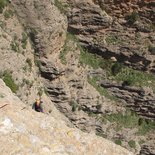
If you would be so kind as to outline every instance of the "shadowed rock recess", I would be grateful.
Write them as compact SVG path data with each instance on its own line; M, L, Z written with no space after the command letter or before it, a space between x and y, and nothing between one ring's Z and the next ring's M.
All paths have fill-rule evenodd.
M155 1L144 0L140 1L132 0L125 1L121 0L19 0L0 0L0 78L0 132L1 144L0 151L2 155L13 155L17 154L26 155L36 154L41 155L63 155L133 155L155 155L155 45ZM30 108L38 96L42 96L44 113L37 113Z

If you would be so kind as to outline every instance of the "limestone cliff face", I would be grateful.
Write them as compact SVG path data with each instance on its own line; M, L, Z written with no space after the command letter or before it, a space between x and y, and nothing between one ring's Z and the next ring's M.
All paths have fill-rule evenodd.
M58 120L64 119L70 126L71 124L57 109L67 116L74 126L86 131L96 133L111 140L119 139L123 140L123 146L137 153L143 154L152 153L154 142L154 138L153 134L145 137L137 135L137 128L129 129L124 128L120 131L115 131L113 127L116 127L116 123L105 122L103 117L107 114L124 112L125 110L121 103L116 103L101 95L88 81L88 76L97 75L103 78L105 73L103 69L94 70L87 66L81 65L80 60L80 52L79 43L67 30L75 34L79 39L81 44L87 49L108 59L112 56L116 57L118 61L137 69L143 69L154 72L154 56L143 43L149 43L151 46L154 42L154 37L150 34L155 34L152 28L148 33L142 32L148 28L140 24L139 20L132 25L126 25L128 20L117 18L116 14L113 15L101 9L101 5L97 0L95 5L92 0L60 0L63 3L68 5L66 13L67 17L61 13L61 3L53 0L13 0L0 16L2 23L0 27L0 33L2 37L2 42L0 45L0 71L10 70L14 80L19 87L17 94L24 103L31 105L40 92L40 90L44 92L42 95L45 111L50 115L45 115L33 112L27 106L18 110L18 103L11 104L12 108L7 110L8 105L4 106L6 109L6 116L2 120L2 134L5 134L4 129L11 135L9 142L12 146L20 142L21 144L14 153L20 153L22 147L26 148L24 154L38 153L43 154L42 152L49 154L108 154L121 154L121 152L117 152L117 147L113 143L111 148L111 144L103 139L97 138L92 134L84 134L78 130L66 127L64 122L58 123ZM141 90L128 87L128 89L118 84L112 85L105 82L97 84L107 88L115 95L123 99L126 104L130 105L142 115L150 118L154 117L154 104L151 100L148 107L148 99L154 100L154 95ZM4 12L11 8L14 10L14 15L6 19ZM135 140L135 148L129 146L129 142ZM111 9L114 4L110 2L106 5ZM143 53L147 52L147 54L138 54L140 48ZM141 146L140 141L147 142ZM139 106L135 107L138 99ZM139 35L136 30L141 30ZM146 97L142 99L141 94ZM109 145L107 150L103 149ZM136 37L137 42L133 43ZM5 135L9 140L9 135ZM24 122L22 125L18 122ZM14 137L15 141L11 141ZM126 154L123 151L122 155ZM132 46L135 44L139 46ZM6 138L4 141L8 142ZM47 92L48 96L44 93ZM34 128L33 124L37 127ZM60 135L57 135L58 131Z
M61 154L70 155L74 154L80 155L87 154L92 155L96 154L97 155L101 154L106 155L131 155L133 154L107 140L94 136L96 135L84 133L74 128L70 128L66 126L64 122L55 117L50 117L46 114L38 113L25 106L18 97L14 96L11 91L4 83L1 79L0 81L0 124L0 137L1 139L0 146L1 144L0 151L2 155L15 154L23 154L21 155L27 154L50 155L48 154L56 155Z
M154 61L155 57L152 49L153 49L155 41L154 34L155 33L154 28L155 15L153 10L154 10L154 1L124 1L118 0L110 1L94 0L95 4L93 4L91 0L83 1L72 1L66 3L69 3L72 9L70 9L68 15L67 13L69 24L69 31L77 35L83 45L93 53L97 53L97 54L109 59L112 56L116 57L118 61L136 69L153 72L153 74L155 70L154 65L155 67Z
M16 11L17 11L18 17L20 21L25 27L25 28L29 33L31 37L32 42L34 43L35 49L36 54L41 55L48 56L52 53L54 53L60 50L64 42L67 25L67 21L65 17L61 14L55 6L53 1L49 0L39 1L30 1L32 0L24 1L25 0L21 1L16 0L12 2L12 3Z

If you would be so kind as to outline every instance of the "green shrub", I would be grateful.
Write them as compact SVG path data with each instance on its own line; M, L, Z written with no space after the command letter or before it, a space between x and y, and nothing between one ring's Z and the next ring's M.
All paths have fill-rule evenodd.
M72 108L72 112L75 112L76 111L78 107L78 103L76 101L72 101L71 104Z
M116 143L114 144L121 145L122 145L122 141L119 139L118 139L114 141Z
M132 84L132 79L129 78L127 79L124 81L123 80L122 86L131 86Z
M57 8L58 8L61 13L65 13L67 11L68 5L64 4L62 4L62 2L58 0L54 0L54 3Z
M31 71L32 69L32 60L29 58L28 59L27 57L26 62L29 66Z
M41 86L40 88L39 86L37 95L41 97L43 95L44 91L44 90Z
M6 19L11 18L13 16L14 12L13 11L9 9L10 10L6 10L4 13L5 20Z
M148 49L151 54L154 55L155 55L155 46L149 45Z
M140 145L146 142L144 140L140 140L139 143Z
M0 0L0 13L2 13L5 6L8 4L9 0Z
M4 71L3 75L2 79L3 77L3 80L7 86L11 89L13 93L16 93L18 89L18 87L15 83L10 72L8 71Z
M149 132L155 130L155 122L150 120L144 119L143 120L138 128L139 128L138 133L136 134L143 135L144 135Z
M12 41L10 45L12 50L19 53L19 44L17 42L13 41Z
M42 65L40 60L38 60L35 56L35 58L34 62L37 67L38 67L39 71L40 73L41 71L41 67Z
M66 65L67 63L66 56L68 52L66 48L64 47L62 51L60 53L59 57L62 63L62 64Z
M128 143L131 148L136 148L136 145L134 140L130 140Z
M112 44L115 45L119 44L123 42L122 38L119 36L117 36L113 34L112 34L108 36L107 36L105 40L108 44Z
M135 11L133 11L130 15L126 17L126 18L128 22L128 24L132 25L133 24L139 19L139 14Z
M97 104L96 108L99 112L101 110L102 106L101 104Z
M28 38L26 33L23 32L22 35L22 41L21 39L22 44L22 48L25 49L26 49L27 42L27 38Z
M33 81L31 81L27 79L24 78L23 81L22 86L23 86L26 84L30 89L33 85Z
M155 89L154 90L155 87L155 78L153 74L147 73L143 73L145 72L135 70L128 67L122 67L122 69L114 76L113 77L114 80L119 81L124 81L124 84L129 85L141 87L146 86L151 87L154 91ZM148 83L148 81L151 81L151 83Z
M111 70L112 73L115 77L120 71L121 73L121 71L123 67L124 66L120 63L116 63L118 62L114 63L114 65L112 65Z

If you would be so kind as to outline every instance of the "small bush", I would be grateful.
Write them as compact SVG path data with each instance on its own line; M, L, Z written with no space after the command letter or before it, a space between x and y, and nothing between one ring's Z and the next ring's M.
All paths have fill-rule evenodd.
M75 112L76 111L78 107L78 103L76 101L72 101L71 104L72 108L72 112Z
M10 45L12 50L16 52L19 52L19 44L16 42L12 41Z
M42 69L41 68L42 64L40 60L38 60L35 56L35 58L34 62L37 67L38 67L39 71L40 73Z
M136 148L136 145L134 140L130 140L128 143L131 148Z
M122 141L119 139L118 139L114 141L116 143L114 144L121 145L122 145Z
M128 20L128 24L132 25L133 24L139 19L139 14L135 11L133 11L130 15L125 18Z
M8 4L9 0L0 0L0 13L2 13L5 6Z
M132 79L129 78L127 79L124 81L123 80L122 86L131 86L132 84Z
M60 53L59 57L62 63L62 64L66 65L67 63L66 56L68 52L65 47L64 49L63 47L63 49Z
M37 95L41 97L43 95L44 91L44 90L41 86L40 88L39 86Z
M54 0L54 2L55 6L59 9L61 13L65 13L67 11L68 5L61 4L63 3L58 0Z
M4 13L5 20L6 19L11 18L13 16L14 12L13 11L9 9L10 10L6 10Z
M4 71L3 75L2 79L3 77L3 80L7 86L11 89L13 93L16 93L18 89L18 87L15 83L10 72L8 71Z
M22 48L25 49L26 49L27 42L27 38L28 38L26 33L23 32L22 35L22 42L21 40L22 44Z
M153 55L155 55L155 46L151 46L151 44L148 48L149 52Z
M111 68L111 71L114 76L116 76L120 71L121 73L121 71L123 67L123 65L119 63L116 62Z
M97 110L100 111L102 107L101 103L100 105L99 103L96 107Z
M30 68L31 71L32 69L32 60L29 58L27 58L26 61Z
M23 81L23 82L22 86L26 84L30 89L33 85L33 81L31 81L29 80L24 78Z

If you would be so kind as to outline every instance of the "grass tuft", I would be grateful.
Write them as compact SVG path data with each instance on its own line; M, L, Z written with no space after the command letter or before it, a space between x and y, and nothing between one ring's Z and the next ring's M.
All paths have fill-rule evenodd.
M6 71L3 72L2 77L2 78L6 85L10 88L13 93L16 93L18 89L18 87L15 83L12 77L11 72L6 70Z

